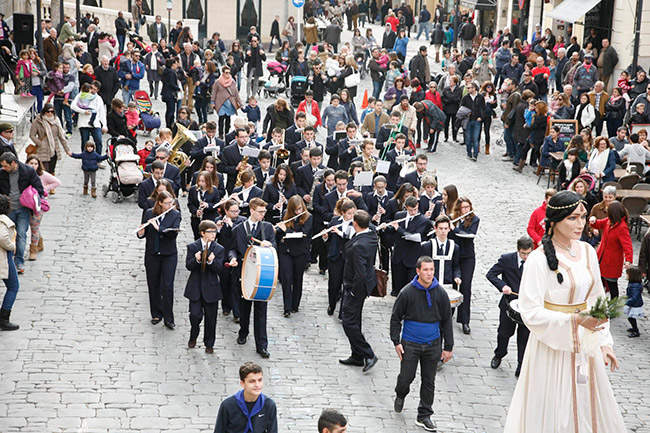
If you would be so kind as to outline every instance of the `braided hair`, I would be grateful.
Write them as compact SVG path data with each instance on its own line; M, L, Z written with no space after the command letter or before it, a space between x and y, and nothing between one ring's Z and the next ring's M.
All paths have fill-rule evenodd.
M545 222L546 232L542 239L543 250L546 257L549 268L555 272L559 284L563 284L563 277L558 268L559 264L555 248L553 244L552 239L554 232L554 228L552 223L560 222L573 213L580 203L584 203L583 199L580 195L573 191L562 191L551 198L547 204Z

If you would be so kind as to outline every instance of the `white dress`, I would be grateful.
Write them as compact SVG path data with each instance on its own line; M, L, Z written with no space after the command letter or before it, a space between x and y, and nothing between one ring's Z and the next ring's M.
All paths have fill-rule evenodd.
M545 302L565 305L586 302L589 309L598 298L604 295L596 251L586 243L580 242L581 257L580 261L571 261L558 254L560 271L564 277L563 285L558 283L556 275L549 269L542 247L532 252L525 263L519 296L522 319L531 332L522 364L521 374L517 383L505 425L504 433L621 433L626 431L620 411L612 390L600 349L601 345L611 347L613 343L608 324L600 331L594 334L579 325L571 314L545 308Z

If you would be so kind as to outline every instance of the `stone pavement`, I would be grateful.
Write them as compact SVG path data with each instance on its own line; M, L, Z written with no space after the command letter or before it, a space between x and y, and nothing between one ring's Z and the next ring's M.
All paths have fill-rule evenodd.
M36 262L28 262L12 318L21 325L20 331L0 333L0 432L58 433L63 432L167 432L212 433L220 401L239 389L237 370L242 361L254 360L264 366L265 391L278 405L279 431L314 432L321 409L334 406L349 417L349 433L389 433L422 431L414 425L420 379L413 383L402 414L392 412L395 382L399 364L387 331L393 298L368 299L364 312L364 332L381 360L375 368L364 375L359 368L340 366L338 359L349 355L349 346L338 319L326 315L326 279L312 268L307 271L301 312L288 319L282 318L281 291L270 303L268 322L271 358L265 361L256 354L252 341L241 347L235 343L237 326L230 317L219 316L214 356L205 355L201 343L195 350L186 349L189 332L187 301L182 295L188 273L181 264L176 275L175 299L176 331L150 325L143 259L144 242L130 234L139 224L141 212L132 198L114 205L109 199L81 197L82 174L79 162L65 157L58 172L63 183L52 200L52 209L43 220L45 249ZM459 145L442 143L430 160L430 168L436 168L441 186L451 183L472 199L481 223L476 242L477 259L472 306L472 335L463 335L455 324L454 358L438 372L434 418L441 432L501 432L516 381L514 376L516 348L514 342L500 369L492 370L489 365L496 342L499 294L483 276L501 253L514 250L516 239L524 234L530 212L541 203L545 184L537 186L531 172L519 176L499 159L503 149L493 145L493 154L471 163ZM621 318L612 324L621 370L609 375L629 431L650 432L650 388L643 385L647 375L650 353L647 342L648 320L640 320L641 338L631 340L626 337L627 322ZM185 259L184 245L192 240L185 198L181 200L184 230L179 237L179 263ZM100 186L107 181L108 170L99 171ZM73 149L81 147L77 133L71 141ZM408 49L414 52L419 44L413 41Z

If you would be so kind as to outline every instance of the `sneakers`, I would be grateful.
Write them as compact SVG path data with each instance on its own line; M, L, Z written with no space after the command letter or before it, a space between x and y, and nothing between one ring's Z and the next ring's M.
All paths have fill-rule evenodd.
M433 432L437 432L437 428L434 422L429 418L426 418L422 419L416 420L415 424L418 426L423 427L426 431Z
M398 413L401 413L403 409L404 403L404 399L396 396L394 400L394 411Z

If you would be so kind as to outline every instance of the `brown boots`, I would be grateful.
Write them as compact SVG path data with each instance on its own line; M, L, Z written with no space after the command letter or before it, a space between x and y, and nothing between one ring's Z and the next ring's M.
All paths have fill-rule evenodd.
M84 185L83 190L83 195L88 195L88 186L86 185Z
M38 245L39 244L30 244L30 248L28 260L30 261L34 261L37 259Z
M522 158L517 166L513 166L513 170L518 171L516 172L522 173L523 169L524 165L525 167L525 162Z
M42 252L44 250L43 243L43 238L42 235L39 239L37 246L37 250L38 252Z
M91 196L92 198L96 198L97 197L96 192L96 188L91 188Z
M490 144L488 143L486 143L485 148L485 154L488 155L490 154Z

